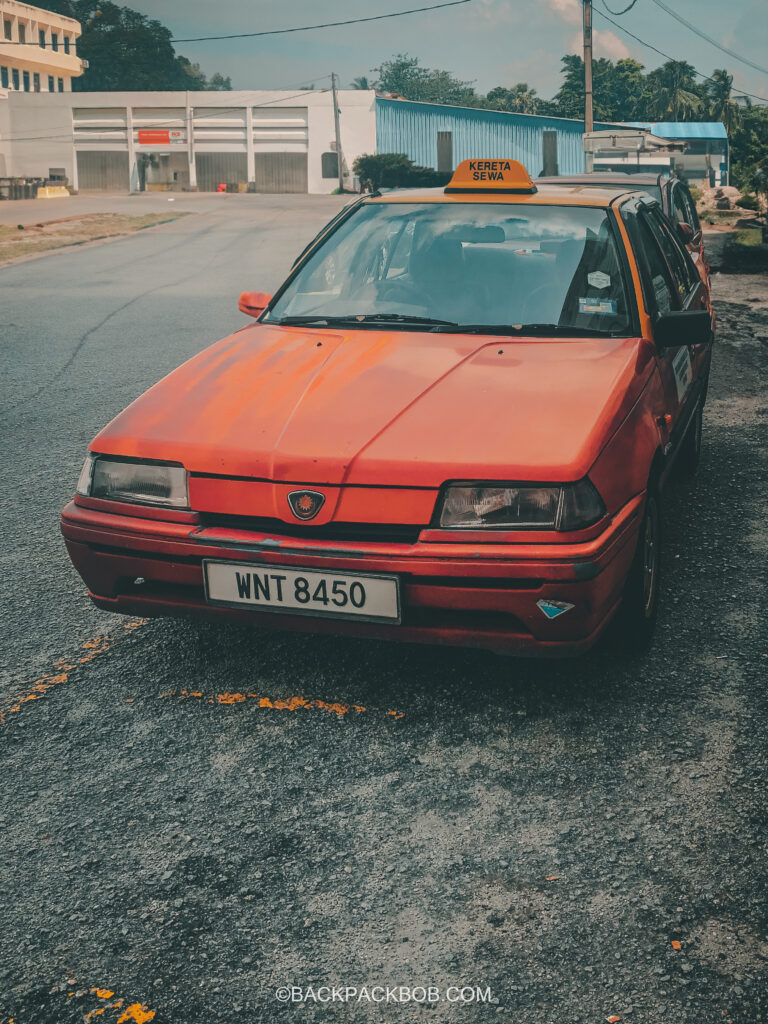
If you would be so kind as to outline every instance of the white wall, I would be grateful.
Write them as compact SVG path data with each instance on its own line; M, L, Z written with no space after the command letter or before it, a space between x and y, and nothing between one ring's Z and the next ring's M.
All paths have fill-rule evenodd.
M151 126L154 109L158 111L154 124L169 127L169 108L175 112L197 108L233 108L224 118L243 126L226 140L221 139L221 151L244 152L254 148L253 132L246 129L260 111L285 107L306 109L307 125L306 142L299 131L256 144L257 150L290 151L306 147L308 158L308 188L310 193L330 193L338 186L337 178L322 178L321 153L334 149L334 122L330 91L306 90L300 93L268 91L205 92L115 92L51 94L11 93L0 98L0 167L4 155L8 176L46 177L49 167L65 167L71 182L76 183L76 148L128 151L134 167L136 150L152 151L136 144L136 131L113 131L85 141L83 131L73 131L73 108L92 108L95 118L98 110L119 110L118 121ZM375 94L371 91L346 90L338 92L344 163L350 174L356 156L376 151ZM186 153L193 168L195 145L201 151L214 149L210 142L194 141L190 147L185 129L182 143L170 147L156 146L156 151ZM206 127L214 128L219 118L206 119Z

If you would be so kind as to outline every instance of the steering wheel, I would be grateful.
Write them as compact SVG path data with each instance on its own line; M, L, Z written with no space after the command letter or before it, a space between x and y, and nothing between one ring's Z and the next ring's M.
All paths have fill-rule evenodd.
M425 305L425 298L413 284L402 280L390 279L379 283L377 290L377 296L380 300L395 302L400 301L421 306Z

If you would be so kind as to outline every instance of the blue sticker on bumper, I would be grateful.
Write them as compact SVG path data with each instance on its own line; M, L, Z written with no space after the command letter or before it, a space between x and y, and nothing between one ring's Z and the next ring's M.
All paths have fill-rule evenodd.
M537 606L548 619L554 619L568 611L575 606L571 603L541 599L537 602Z

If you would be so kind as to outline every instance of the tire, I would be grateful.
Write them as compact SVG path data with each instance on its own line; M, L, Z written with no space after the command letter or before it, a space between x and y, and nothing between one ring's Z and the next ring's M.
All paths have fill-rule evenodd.
M688 476L695 474L701 458L703 419L703 401L700 401L694 414L688 429L681 443L681 447L677 460L677 470L679 475Z
M652 480L648 487L643 518L641 522L635 555L625 585L621 603L616 618L616 636L622 648L630 653L641 653L648 648L652 640L657 620L661 579L661 551L662 531L661 500L658 485Z

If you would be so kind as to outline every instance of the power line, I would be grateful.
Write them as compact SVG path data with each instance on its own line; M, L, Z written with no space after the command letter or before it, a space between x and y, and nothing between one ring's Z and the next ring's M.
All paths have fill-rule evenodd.
M643 46L649 49L669 61L679 63L679 60L662 51L655 46L647 42L628 30L620 23L615 21L603 12L595 8L595 13L613 25L626 35L630 37ZM752 94L737 87L736 95L758 100L762 103L768 103L768 97ZM715 79L693 68L693 73L707 81L715 82Z
M701 30L696 26L688 21L667 5L661 0L653 0L654 3L681 24L689 29L701 38L708 42L716 48L754 69L763 73L768 74L768 68L762 66L744 57L718 42Z
M615 16L620 16L626 13L634 7L638 0L631 0L630 4L626 7L620 11L615 11L608 7L606 0L602 0L604 6L609 13Z
M461 5L472 2L474 0L451 0L445 2L403 11L340 21L275 30L268 30L256 32L200 37L175 38L170 41L176 43L185 43L218 40L227 40L245 38L251 38L328 28L394 18L417 13Z

